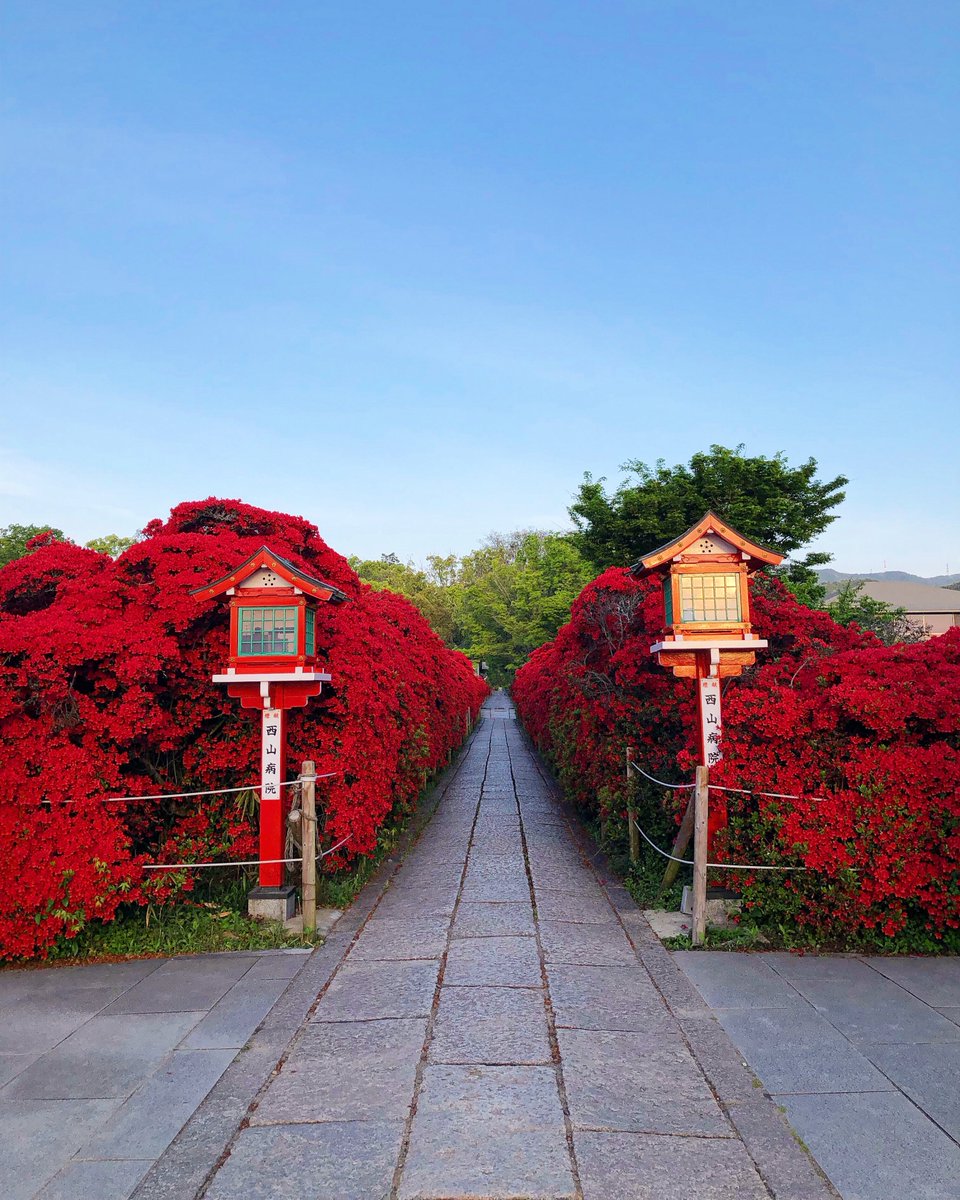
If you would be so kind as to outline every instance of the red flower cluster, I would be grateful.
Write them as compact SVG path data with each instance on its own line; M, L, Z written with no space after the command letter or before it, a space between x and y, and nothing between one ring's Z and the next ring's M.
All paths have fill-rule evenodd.
M724 687L724 761L710 773L714 784L799 796L791 800L728 793L729 828L721 848L725 861L806 866L804 873L728 873L724 882L738 887L766 921L784 926L798 942L878 939L898 949L960 945L960 628L921 644L884 647L869 633L839 626L825 613L804 608L776 581L758 575L752 587L754 627L771 643L754 668ZM599 803L615 814L625 803L624 751L630 745L650 774L674 782L689 780L695 760L693 686L658 667L648 651L664 622L660 588L613 568L589 585L573 605L571 621L518 672L513 691L522 718L536 743L553 759L570 794L588 810ZM676 800L655 789L647 794L677 819Z
M105 797L238 787L259 778L259 725L210 678L227 660L228 606L191 597L190 590L226 574L264 543L311 574L327 579L349 595L351 603L319 609L316 636L334 680L322 697L289 714L290 763L312 757L321 771L339 771L318 793L330 842L352 835L338 861L371 852L385 817L414 800L427 772L439 766L464 736L465 713L476 715L487 690L464 655L447 649L412 604L396 594L369 590L307 520L213 498L176 507L166 522L151 521L139 542L117 558L47 539L0 572L0 940L0 959L42 953L59 935L72 936L90 918L110 919L120 902L169 892L170 881L144 881L142 864L154 858L257 857L249 814L233 797L105 805Z

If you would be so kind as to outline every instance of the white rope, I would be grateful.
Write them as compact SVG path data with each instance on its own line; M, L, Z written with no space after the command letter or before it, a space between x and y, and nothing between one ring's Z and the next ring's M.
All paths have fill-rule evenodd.
M169 793L143 796L138 795L120 797L104 798L101 803L118 803L139 800L150 801L168 799L182 799L223 794L232 794L249 791L260 791L264 785L262 783L234 788L224 788L205 791ZM323 774L295 779L278 783L278 787L286 787L295 786L303 782L329 778L343 773L336 771Z
M757 871L795 871L808 872L808 868L800 866L787 866L753 865L718 863L709 863L705 866L710 869ZM652 841L634 818L632 821L633 825L649 845L666 859L685 865L695 865L694 861L676 857L663 850Z
M823 797L803 794L798 795L777 793L765 791L753 791L745 789L709 784L709 789L717 791L742 794L752 796L760 796L796 800L807 799L819 802L827 802L827 798Z
M302 857L276 860L252 860L238 861L181 863L144 865L143 871L158 870L170 870L193 869L221 867L238 867L302 863ZM335 852L353 838L352 832L334 846L318 855L318 859L324 858Z
M626 764L650 781L662 787L675 790L686 789L690 789L696 786L694 783L682 784L677 784L667 783L657 779L646 772L633 761L628 759Z
M201 862L145 865L143 871L160 870L170 870L193 869L223 867L238 867L300 863L303 858L289 858L277 860L255 860L216 862Z
M708 784L710 790L754 796L797 800L808 799L819 802L827 802L828 798L804 794L798 795L778 793L766 791L758 791L712 784ZM627 759L628 766L635 770L645 778L659 786L670 789L696 788L696 784L671 784L657 779L650 775L630 759Z

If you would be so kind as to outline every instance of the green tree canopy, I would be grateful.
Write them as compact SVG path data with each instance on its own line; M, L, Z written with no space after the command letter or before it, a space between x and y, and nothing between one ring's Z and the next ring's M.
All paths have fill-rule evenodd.
M34 537L42 533L49 532L59 540L66 540L63 531L48 525L29 525L11 524L0 529L0 567L24 556L27 552L27 543Z
M451 647L459 647L463 639L458 619L459 598L457 593L456 580L458 560L454 557L446 558L431 556L427 570L420 569L410 562L404 563L392 552L373 560L363 560L355 556L348 560L360 578L377 590L388 589L403 595L418 607L436 633Z
M116 558L127 549L137 542L137 536L124 536L112 534L108 534L92 539L85 544L86 547L108 555L112 558Z
M473 658L487 661L489 680L495 685L510 683L513 673L535 648L554 637L559 627L569 618L570 605L595 572L565 536L548 532L524 530L507 535L492 535L483 546L463 559L460 572L461 618L466 637L465 649Z
M630 474L610 496L606 493L603 479L595 480L587 473L569 511L576 528L571 538L584 557L599 570L612 565L630 566L644 554L685 531L711 509L745 535L788 556L823 532L836 517L832 510L842 502L847 479L841 475L825 483L817 478L817 462L812 458L798 467L791 467L783 454L768 457L744 455L744 445L731 449L713 444L708 453L695 453L688 464L668 467L662 458L653 468L639 460L629 460L622 468ZM808 555L802 562L806 568L829 560L829 555Z

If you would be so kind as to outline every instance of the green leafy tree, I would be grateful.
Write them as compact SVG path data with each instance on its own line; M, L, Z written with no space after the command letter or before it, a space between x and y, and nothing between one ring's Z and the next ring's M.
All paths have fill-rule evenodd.
M864 580L848 580L841 583L836 596L824 607L838 623L844 625L857 624L860 628L874 632L887 646L897 643L914 643L924 639L923 629L907 616L906 610L875 599L864 593Z
M138 540L136 536L123 536L111 534L92 539L85 543L86 547L108 555L112 558L116 558L127 549L134 545Z
M604 482L586 474L569 512L576 527L572 538L579 551L599 570L612 565L629 566L645 553L679 535L711 509L747 536L786 555L794 554L837 519L832 510L842 502L847 478L842 475L824 483L817 478L817 461L811 458L799 467L791 467L782 453L769 457L745 455L743 444L734 449L712 444L708 453L695 453L687 465L668 466L660 459L653 468L639 460L630 460L621 468L630 474L611 495L604 490ZM793 567L811 568L829 560L827 555L809 554ZM795 583L810 582L804 571L795 571Z
M462 640L462 631L458 620L459 602L457 583L457 559L431 556L429 570L420 569L410 562L404 563L392 552L376 560L363 560L354 556L349 559L350 564L360 577L377 590L388 589L403 595L418 607L436 633L451 647L460 647Z
M552 639L569 616L571 603L595 573L565 535L527 530L505 535L493 534L482 547L463 559L460 570L461 618L466 634L465 648L471 657L488 662L488 679L495 685L510 684L514 672L535 648Z
M66 540L63 531L48 525L28 525L12 524L0 529L0 567L22 557L28 553L27 544L31 539L40 534L47 532L51 534L58 540Z

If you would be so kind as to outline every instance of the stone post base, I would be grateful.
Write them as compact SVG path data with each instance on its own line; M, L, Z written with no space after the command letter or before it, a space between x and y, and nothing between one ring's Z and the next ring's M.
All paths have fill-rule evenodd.
M257 886L248 895L248 914L254 918L274 920L282 922L292 918L295 912L296 890L291 884L278 887L269 887Z

